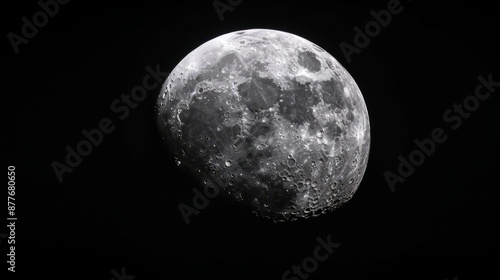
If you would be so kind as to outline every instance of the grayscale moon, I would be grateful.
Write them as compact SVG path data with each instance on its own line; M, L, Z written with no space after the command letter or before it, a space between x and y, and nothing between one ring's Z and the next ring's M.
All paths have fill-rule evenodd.
M370 144L370 128L368 112L362 95L355 81L333 56L317 45L303 38L286 32L264 29L252 29L225 34L203 44L187 55L173 70L163 85L156 106L158 124L161 135L173 154L178 165L189 170L205 189L217 194L221 193L243 204L251 205L256 213L277 221L295 220L299 217L308 218L330 211L349 201L359 186L367 166Z

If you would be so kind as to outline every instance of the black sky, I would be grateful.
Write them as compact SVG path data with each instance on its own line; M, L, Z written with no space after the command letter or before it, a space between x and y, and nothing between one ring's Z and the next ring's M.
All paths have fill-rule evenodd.
M244 1L219 19L211 1L109 1L105 3L74 0L65 5L15 54L7 35L10 31L21 35L23 15L30 19L40 8L36 1L10 3L4 7L3 95L6 112L4 129L6 164L16 166L17 193L16 261L17 275L50 275L50 279L113 279L112 270L121 271L122 267L137 279L172 279L177 272L186 279L281 279L283 272L312 254L317 245L316 238L329 236L341 245L308 279L454 279L479 279L491 273L498 262L496 218L498 143L498 88L459 124L443 119L444 112L474 95L479 76L499 81L499 21L493 5L474 1L467 4L439 4L420 1L400 1L402 10L362 49L347 60L339 45L343 42L354 46L355 26L363 29L373 18L369 11L387 9L387 1L371 1L367 3L337 2ZM355 79L363 94L370 116L372 140L368 168L360 187L351 202L331 214L304 221L277 224L255 216L238 206L217 197L186 225L178 209L180 203L192 204L194 182L189 176L179 171L167 155L155 126L153 108L158 93L153 89L123 121L111 108L112 103L141 83L148 66L168 73L189 52L206 41L228 32L252 28L271 28L293 33L316 43L335 57ZM103 118L109 118L115 127L88 156L59 182L51 166L54 161L65 163L66 145L74 147L85 138L80 131L96 129ZM404 159L417 148L413 140L429 138L435 128L443 129L448 138L402 183L397 183L392 193L384 177L386 171L397 173L400 154ZM2 261L6 253L6 242L2 241Z

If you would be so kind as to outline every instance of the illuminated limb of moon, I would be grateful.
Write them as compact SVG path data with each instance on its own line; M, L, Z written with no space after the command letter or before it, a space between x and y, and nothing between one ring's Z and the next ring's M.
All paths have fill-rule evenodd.
M223 194L254 207L261 215L277 220L293 220L299 217L315 216L338 207L350 199L359 186L367 165L370 142L370 129L367 109L361 93L353 78L334 58L319 46L293 34L273 30L253 29L226 34L209 41L194 50L177 65L165 82L157 102L158 123L160 131L181 166L189 169L204 184L219 188Z

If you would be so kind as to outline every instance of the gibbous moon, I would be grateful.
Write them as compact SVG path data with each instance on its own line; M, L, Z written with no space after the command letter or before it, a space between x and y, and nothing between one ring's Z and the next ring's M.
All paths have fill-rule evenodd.
M286 32L264 29L252 29L225 34L203 44L187 55L175 68L164 83L156 105L158 126L161 134L180 168L187 168L206 190L222 194L244 204L252 206L259 215L278 221L295 220L299 217L308 218L330 211L349 201L359 186L367 166L370 143L370 129L368 112L362 95L355 81L333 56L317 45L303 38Z

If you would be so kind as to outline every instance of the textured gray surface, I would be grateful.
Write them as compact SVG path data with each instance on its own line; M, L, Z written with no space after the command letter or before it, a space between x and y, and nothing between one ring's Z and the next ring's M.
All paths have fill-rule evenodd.
M178 165L190 169L202 184L206 184L239 201L250 204L262 215L277 220L292 220L298 217L315 216L336 208L350 199L360 184L367 165L370 142L370 129L367 109L360 91L352 77L334 58L320 47L296 35L279 31L260 29L253 29L225 34L205 43L186 56L175 68L165 82L157 102L158 123L162 135L176 158Z

